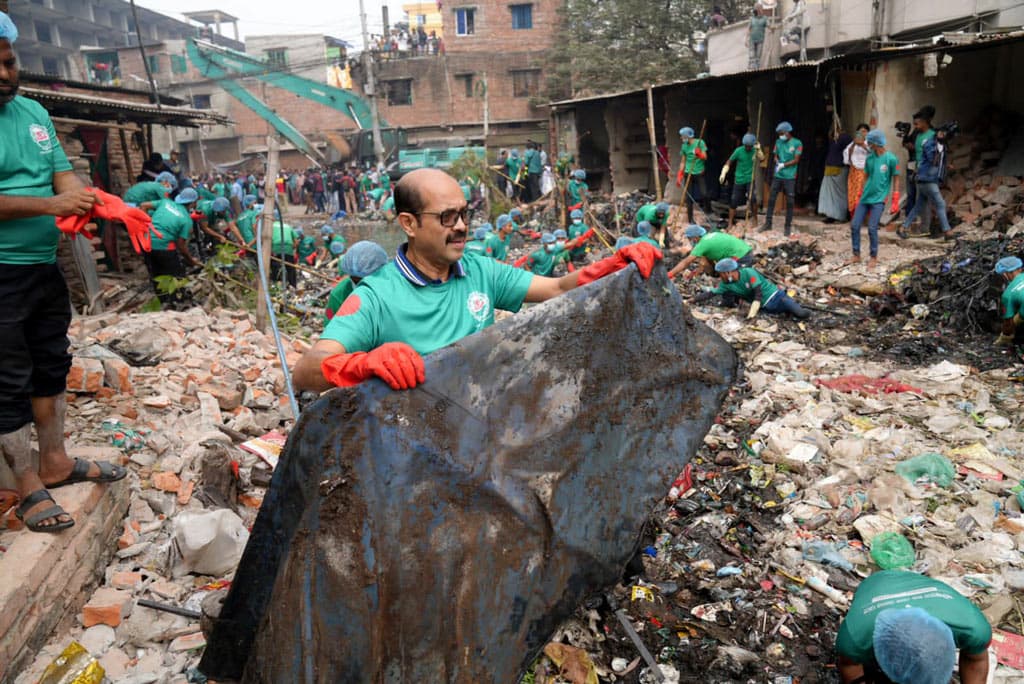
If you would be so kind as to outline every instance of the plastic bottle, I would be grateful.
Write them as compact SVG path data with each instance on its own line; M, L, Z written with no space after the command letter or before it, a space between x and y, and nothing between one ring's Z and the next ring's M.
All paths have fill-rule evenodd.
M824 595L835 602L845 605L849 602L845 594L839 590L831 586L825 581L817 577L813 576L806 580L807 586L816 591Z

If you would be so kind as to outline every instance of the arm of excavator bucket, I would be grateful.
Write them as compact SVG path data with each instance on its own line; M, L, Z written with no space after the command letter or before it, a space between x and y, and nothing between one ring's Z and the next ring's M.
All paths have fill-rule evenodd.
M648 281L633 267L527 310L426 357L427 383L409 392L392 392L380 381L328 392L303 412L288 441L199 668L208 676L258 682L512 682L530 664L557 626L590 593L615 584L634 552L645 520L680 469L698 449L736 375L736 354L721 337L689 314L660 264Z

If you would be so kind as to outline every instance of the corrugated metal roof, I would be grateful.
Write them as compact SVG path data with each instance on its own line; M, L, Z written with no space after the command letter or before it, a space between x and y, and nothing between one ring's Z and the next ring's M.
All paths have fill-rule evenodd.
M231 123L227 117L212 111L194 109L189 107L182 107L162 105L158 108L155 104L129 101L70 92L26 87L21 87L18 94L38 101L52 113L71 114L78 118L102 120L119 119L191 127L203 125Z

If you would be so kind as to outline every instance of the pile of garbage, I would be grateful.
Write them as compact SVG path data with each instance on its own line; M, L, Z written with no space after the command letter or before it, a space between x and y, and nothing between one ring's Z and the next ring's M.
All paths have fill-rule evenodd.
M877 569L904 568L942 579L979 604L1001 638L996 651L999 663L1020 663L1023 627L1016 601L1024 597L1024 540L1023 387L1009 381L1005 369L982 372L947 361L902 370L895 362L858 360L856 374L850 375L850 346L817 351L796 340L780 340L778 323L762 319L751 325L730 311L707 309L695 312L737 348L746 364L746 380L735 386L696 459L679 474L662 506L653 514L636 560L625 570L621 585L585 605L559 630L532 673L533 681L595 681L570 673L591 672L602 681L655 682L649 661L657 661L666 682L710 681L837 682L833 649L837 627L859 582ZM993 681L1019 681L1023 673L1000 664Z
M116 553L101 587L89 598L74 628L55 637L17 681L36 681L44 668L75 640L99 661L110 681L185 681L185 674L197 663L205 642L199 624L200 603L207 595L226 586L236 567L293 418L272 336L255 330L247 313L222 310L207 313L197 308L186 311L123 315L107 314L76 319L70 331L74 364L69 379L73 400L68 403L67 427L77 446L94 445L119 450L130 471L131 500ZM308 345L286 339L290 365Z

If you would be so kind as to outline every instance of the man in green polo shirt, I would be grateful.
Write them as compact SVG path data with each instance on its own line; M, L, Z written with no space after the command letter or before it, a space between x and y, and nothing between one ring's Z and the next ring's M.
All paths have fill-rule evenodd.
M153 224L151 230L152 250L144 256L154 290L163 304L182 303L182 294L161 292L157 278L163 276L184 277L186 273L183 261L194 267L201 266L200 262L190 254L187 244L191 234L193 223L190 210L198 198L198 193L189 187L179 193L173 200L165 199L157 203L153 215Z
M882 131L875 129L868 133L866 140L871 152L865 162L865 171L867 175L865 185L851 222L851 239L853 256L850 263L858 263L861 259L861 250L860 233L864 220L868 218L868 226L870 257L867 267L872 268L876 267L879 241L878 236L879 223L891 193L893 212L895 215L899 202L899 191L895 184L895 180L900 174L899 161L895 155L886 149L886 137Z
M784 232L785 236L791 235L795 198L796 178L803 150L802 142L792 135L792 126L789 122L783 121L777 126L776 131L778 138L775 144L773 155L775 166L766 212L766 221L760 230L765 232L772 230L773 215L778 194L781 189L786 196L786 214Z
M929 577L902 570L889 570L874 573L859 585L847 615L839 629L835 645L840 676L845 684L861 681L874 682L880 674L897 684L949 684L959 650L959 675L961 684L984 684L988 675L988 647L993 632L986 618L976 606L948 585Z
M753 249L750 244L728 233L722 232L709 233L701 226L694 224L687 227L685 234L693 245L691 252L667 274L672 278L688 269L690 265L699 260L699 267L686 273L685 278L690 279L702 273L711 273L715 264L722 259L729 258L736 259L741 266L751 266L753 262Z
M731 192L728 220L728 230L733 229L737 207L747 205L753 177L755 162L765 159L760 144L753 133L748 133L743 136L741 145L735 149L722 169L719 179L720 184L724 184L733 162L735 162L734 180Z
M501 214L496 220L497 231L490 233L486 239L487 251L487 255L497 260L502 262L506 261L509 246L512 238L514 225L510 217L506 214Z
M496 308L516 312L524 302L542 302L635 263L643 277L648 277L662 254L648 244L631 245L607 258L559 278L543 278L492 259L465 254L467 204L455 179L438 169L420 169L405 175L395 187L397 219L409 241L400 247L394 260L363 281L344 303L317 342L296 365L293 376L296 388L322 391L334 386L352 386L372 377L379 377L395 389L407 389L424 382L423 356L492 325Z
M567 208L571 211L581 211L588 198L589 188L586 182L586 172L582 169L576 169L572 174L572 178L567 185L567 191L569 196Z
M667 224L670 211L670 205L665 202L658 203L649 203L641 207L637 212L634 219L638 223L645 221L649 222L653 226L652 237L667 249L670 248L672 241L670 232L667 228Z
M678 131L682 142L680 149L680 164L677 175L676 186L684 189L687 194L685 199L688 221L693 224L694 220L693 206L695 201L700 203L706 218L710 211L710 200L707 193L705 174L705 167L707 159L707 147L705 141L695 136L694 128L684 127Z
M255 250L255 229L258 213L254 206L257 200L256 195L247 195L243 197L243 211L236 220L235 224L240 235L243 245L247 248L246 255L251 255L250 250Z
M127 205L140 208L150 213L155 209L156 204L165 199L177 188L177 181L173 174L166 172L162 172L156 176L154 181L141 182L133 185L125 192L123 199Z
M99 198L87 190L73 172L47 112L38 102L18 95L20 73L13 47L18 30L7 14L0 11L0 452L14 475L21 502L15 512L30 531L54 533L75 525L73 519L53 500L47 489L83 481L108 482L126 477L126 469L109 463L69 458L64 445L64 429L66 377L71 366L67 334L72 312L67 286L55 259L60 235L54 217L83 217L91 214ZM33 457L31 440L34 423L38 442L38 463Z
M574 241L589 230L588 226L584 223L582 210L578 209L574 209L570 215L571 222L568 229L568 237L570 241ZM570 251L570 257L575 262L581 262L586 256L586 246L580 246Z
M1012 346L1024 330L1024 262L1017 256L1008 256L1000 259L995 266L995 273L1007 284L1001 296L1002 324L1001 332L994 343L999 346Z
M273 224L271 252L274 258L271 263L271 280L278 280L281 274L282 260L286 262L284 266L287 283L292 287L297 287L297 271L294 265L297 263L296 251L301 237L301 229L298 233L293 227L278 220Z
M799 319L807 319L811 314L804 309L783 290L779 288L755 269L747 267L742 268L734 258L720 259L713 268L722 282L715 288L704 292L694 297L693 301L697 303L716 295L722 295L725 306L733 306L738 298L751 304L746 318L752 319L761 311L771 314L789 314Z

